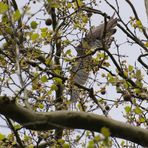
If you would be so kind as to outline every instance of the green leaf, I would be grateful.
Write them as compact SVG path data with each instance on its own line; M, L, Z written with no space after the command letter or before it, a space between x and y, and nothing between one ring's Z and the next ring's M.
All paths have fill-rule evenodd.
M58 139L58 141L60 144L64 144L65 142L66 141L62 139Z
M55 69L54 71L56 74L60 74L61 72L61 70L59 69Z
M135 81L136 85L140 87L140 89L143 85L144 84L140 81L139 80ZM140 80L140 77L139 78Z
M77 0L77 2L74 2L75 6L79 5L80 7L84 5L83 4L82 0Z
M136 24L138 28L143 28L143 26L140 20L136 20Z
M64 148L70 148L70 145L67 143L65 143L61 146Z
M55 8L59 8L60 6L58 3L54 2L52 4L51 2L51 7Z
M57 90L58 89L56 85L54 84L52 84L50 88L52 89L50 90Z
M88 21L88 17L84 15L82 17L82 21L85 23L89 22Z
M104 59L106 55L104 53L100 53L98 54L99 60L100 58Z
M95 146L95 144L93 140L90 140L88 144L87 148L94 148Z
M116 80L115 78L111 76L111 77L108 78L108 82L113 84L117 81Z
M2 17L2 22L7 24L8 25L9 20L7 15L4 14Z
M24 142L26 142L30 140L30 136L26 135L24 135Z
M13 145L15 147L17 144L16 140L15 142L14 140L12 143L12 147Z
M145 118L141 117L140 116L139 120L142 124L143 123L147 120Z
M5 13L8 9L8 5L2 2L0 2L0 14L1 14Z
M21 126L18 124L17 124L14 126L15 130L21 129Z
M51 40L53 31L48 29L47 27L39 29L41 30L41 37L43 38L47 38L49 42Z
M52 93L52 91L50 90L46 93L49 95L53 94Z
M137 88L133 90L135 91L134 92L138 94L142 91L138 88Z
M71 56L71 49L68 49L65 54Z
M124 108L127 114L128 113L131 111L131 107L129 106L127 106Z
M72 6L71 2L70 4L69 2L67 5L68 8L71 8Z
M137 114L141 114L142 112L142 110L138 107L137 106L134 110L135 113Z
M32 29L36 29L38 24L36 21L32 21L31 23L31 27Z
M44 107L44 104L41 103L37 106L41 109L45 108Z
M122 91L122 89L118 87L116 87L116 89L117 93L121 93Z
M28 148L34 148L34 146L35 145L31 144L26 147Z
M147 42L144 44L146 48L147 46L148 48L148 42Z
M48 66L52 64L51 58L46 58L45 63L47 64L45 65L49 65Z
M90 49L91 48L87 41L83 41L82 44L83 48Z
M126 70L123 72L126 77L128 77L128 71Z
M44 28L39 29L42 31L40 32L47 32L48 30L48 28L46 27Z
M105 62L104 61L103 66L108 67L110 66L110 63L109 62Z
M141 71L142 70L137 70L136 73L136 78L140 79L139 78L141 79L142 78Z
M110 132L108 128L104 127L102 129L101 127L101 132L106 138L110 136Z
M102 138L98 135L94 137L94 141L97 142L99 142L101 139Z
M134 68L131 64L130 66L129 64L128 69L131 73L132 72Z
M87 137L90 136L90 131L86 131L86 135Z
M55 78L52 79L54 80L56 84L62 84L62 79L60 78L55 77Z
M21 15L19 10L16 10L13 14L13 19L14 21L18 21L20 19Z
M0 133L0 140L1 142L4 138L5 140L5 135L4 135Z
M41 34L42 38L48 37L47 36L47 32L42 32Z
M125 142L126 141L122 140L121 145L123 148L125 146Z
M48 79L46 75L45 75L41 77L41 81L44 83L48 81Z
M31 40L33 40L33 41L39 38L39 34L37 33L35 33L31 35Z

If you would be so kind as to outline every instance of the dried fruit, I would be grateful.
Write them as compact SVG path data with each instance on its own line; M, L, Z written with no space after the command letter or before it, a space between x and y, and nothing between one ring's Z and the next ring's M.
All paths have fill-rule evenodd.
M46 19L45 23L48 27L49 26L52 24L52 21L49 17L48 19Z
M123 95L124 102L125 101L131 101L131 95L127 93Z

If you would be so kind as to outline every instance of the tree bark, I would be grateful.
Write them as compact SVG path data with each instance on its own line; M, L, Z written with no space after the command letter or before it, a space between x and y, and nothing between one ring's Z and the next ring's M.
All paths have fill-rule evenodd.
M15 121L22 125L24 127L31 130L43 131L47 130L60 128L63 129L79 129L88 130L96 132L100 132L101 128L105 127L109 129L112 137L122 138L123 139L128 140L141 145L144 146L148 146L148 130L146 129L141 128L132 126L123 122L118 121L99 115L91 113L80 112L72 111L58 111L46 113L42 113L31 111L16 103L15 102L15 101L10 98L6 96L1 96L0 99L0 113L8 118L10 118Z

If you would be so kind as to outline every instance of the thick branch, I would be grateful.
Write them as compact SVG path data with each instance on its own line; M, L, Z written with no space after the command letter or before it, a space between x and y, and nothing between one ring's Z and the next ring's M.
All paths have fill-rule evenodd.
M133 142L139 144L143 146L148 146L148 130L137 127L132 126L128 124L111 119L98 115L90 113L81 112L63 111L58 111L46 113L39 113L31 111L15 103L15 101L10 101L10 98L6 96L2 96L1 98L0 96L0 113L7 117L12 119L28 129L41 131L60 128L62 129L66 128L67 129L83 129L98 132L100 132L101 128L104 127L109 128L112 137L116 137L132 141Z

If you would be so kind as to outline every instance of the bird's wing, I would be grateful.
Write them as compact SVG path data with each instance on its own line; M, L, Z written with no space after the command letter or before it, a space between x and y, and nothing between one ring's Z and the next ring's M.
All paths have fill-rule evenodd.
M109 21L94 28L89 32L86 34L85 39L82 39L81 42L76 48L78 54L77 57L79 58L78 61L77 60L74 66L73 64L72 71L73 81L81 85L84 85L88 79L89 75L89 71L91 70L91 66L90 61L92 60L92 56L90 55L83 58L79 57L86 55L86 48L82 46L84 45L82 44L84 40L88 43L89 46L94 46L92 45L96 43L94 42L101 42L103 38L104 30L105 32L105 42L107 45L107 47L109 47L112 41L112 36L115 32L116 31L115 27L117 24L117 18L115 18L111 17ZM73 100L77 100L76 98L80 97L80 93L78 89L71 88L71 99ZM98 48L98 45L97 46Z
M115 18L111 17L109 21L100 25L91 29L86 35L86 39L91 40L100 39L100 41L103 37L103 36L104 30L107 36L109 35L109 37L113 35L114 34L116 30L115 27L117 24L117 18Z

